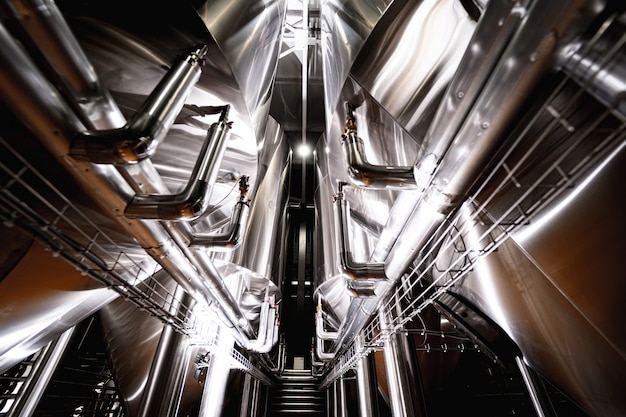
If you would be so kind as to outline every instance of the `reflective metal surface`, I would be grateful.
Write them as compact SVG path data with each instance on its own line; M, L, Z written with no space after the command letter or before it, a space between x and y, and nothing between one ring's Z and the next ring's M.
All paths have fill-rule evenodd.
M5 370L98 310L102 318L114 373L128 416L179 413L265 415L263 386L300 378L331 392L328 410L342 416L353 412L351 373L357 368L361 414L374 414L374 373L387 376L377 381L393 415L427 415L437 394L464 371L464 353L518 366L519 379L532 375L545 379L591 417L612 417L626 410L621 388L626 384L622 259L626 250L623 182L626 159L625 79L626 11L622 2L609 0L509 1L434 0L208 1L125 4L119 0L100 2L2 1L0 32L0 207L3 250L0 262L0 370ZM304 358L285 343L280 324L282 314L298 314L305 340ZM502 355L496 339L479 337L491 321L499 336L510 339L511 349ZM248 372L242 385L228 378L234 368ZM316 141L313 156L293 153ZM379 358L374 369L363 368L374 354ZM297 313L282 311L292 301ZM516 397L507 413L524 401ZM228 395L246 397L239 405Z

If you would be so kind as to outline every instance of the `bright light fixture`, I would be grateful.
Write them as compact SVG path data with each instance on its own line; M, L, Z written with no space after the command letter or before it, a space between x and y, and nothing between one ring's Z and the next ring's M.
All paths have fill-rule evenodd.
M304 158L310 155L311 153L311 147L306 144L301 144L297 149L297 151L298 155Z

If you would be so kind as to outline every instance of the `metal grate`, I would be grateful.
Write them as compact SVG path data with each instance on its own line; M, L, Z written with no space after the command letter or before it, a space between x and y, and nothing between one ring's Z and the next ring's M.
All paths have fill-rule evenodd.
M569 71L539 109L511 135L513 139L506 152L500 155L481 185L454 214L444 222L426 245L413 269L381 307L382 312L400 311L386 326L376 317L361 331L362 344L355 343L332 363L326 381L332 381L354 366L358 359L381 347L385 340L393 333L404 331L408 322L420 317L420 313L468 273L479 258L489 255L510 237L511 233L532 224L534 218L544 208L567 190L575 185L612 153L626 145L626 116L619 111L626 100L621 98L609 107L605 107L589 96L589 90L598 74L615 59L626 43L626 32L615 42L603 42L610 46L593 70L585 69L584 78L574 81ZM617 20L615 16L606 22L587 45L583 54L588 53L600 43ZM485 230L469 244L463 238L477 221ZM441 253L451 254L442 267ZM463 343L456 344L461 349L474 346ZM575 71L578 64L574 63L568 67Z
M139 247L117 241L56 186L7 141L0 137L0 152L9 157L0 162L0 217L6 226L17 226L32 234L44 243L54 256L59 256L72 264L81 274L90 276L149 314L157 318L177 331L190 337L193 343L208 346L214 343L214 339L206 339L212 332L214 314L197 305L191 310L168 288L157 279L156 274L162 268ZM239 352L233 350L231 357L238 368L250 373L257 378L267 378Z

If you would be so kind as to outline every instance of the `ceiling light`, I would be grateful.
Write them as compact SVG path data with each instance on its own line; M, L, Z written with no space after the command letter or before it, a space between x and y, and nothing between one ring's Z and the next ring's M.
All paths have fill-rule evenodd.
M306 144L301 144L297 149L297 154L303 158L304 158L310 155L311 153L311 147Z

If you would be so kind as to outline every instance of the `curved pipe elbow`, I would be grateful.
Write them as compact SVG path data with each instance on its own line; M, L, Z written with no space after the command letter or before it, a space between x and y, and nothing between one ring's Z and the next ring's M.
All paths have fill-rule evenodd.
M269 305L274 303L272 300L267 300L262 306L259 326L259 330L257 339L249 340L245 347L247 350L258 353L267 353L271 351L277 340L278 332L278 324L274 305L273 307Z
M249 212L249 204L243 200L236 203L230 223L226 231L221 234L197 234L192 236L190 246L195 247L203 247L213 251L231 251L239 247L243 239L243 236L246 225Z
M106 130L80 132L70 145L70 155L74 157L81 157L98 164L126 164L139 162L153 155L162 138L166 134L200 76L202 66L208 50L207 45L200 45L173 66L155 88L128 124L121 128Z
M201 216L208 208L208 201L207 194L211 187L206 182L198 180L188 187L181 194L167 195L141 194L135 195L125 209L125 216L130 218L169 220L194 220Z
M318 339L335 341L338 337L338 332L332 332L324 330L324 323L323 314L321 310L316 313L315 317L316 323L316 335Z
M212 125L203 144L187 185L180 193L164 195L160 194L138 194L133 197L125 209L125 215L129 218L168 220L193 220L198 218L208 209L210 195L228 140L230 129L229 125L224 119Z
M368 162L364 152L363 140L356 136L356 132L349 132L345 137L342 145L346 159L350 181L355 185L362 187L374 189L395 189L404 190L417 188L413 166L394 166L374 165Z
M316 346L315 353L317 357L320 361L325 362L331 361L335 358L335 354L333 353L329 353L324 351L324 340L320 338L316 338Z
M341 270L349 279L357 281L366 280L374 280L378 281L387 279L384 268L384 263L367 263L355 262L352 258L349 241L349 203L343 198L343 194L341 191L335 202L335 209L337 224L339 229L337 235L338 240L337 245L340 251L339 256L339 266Z

